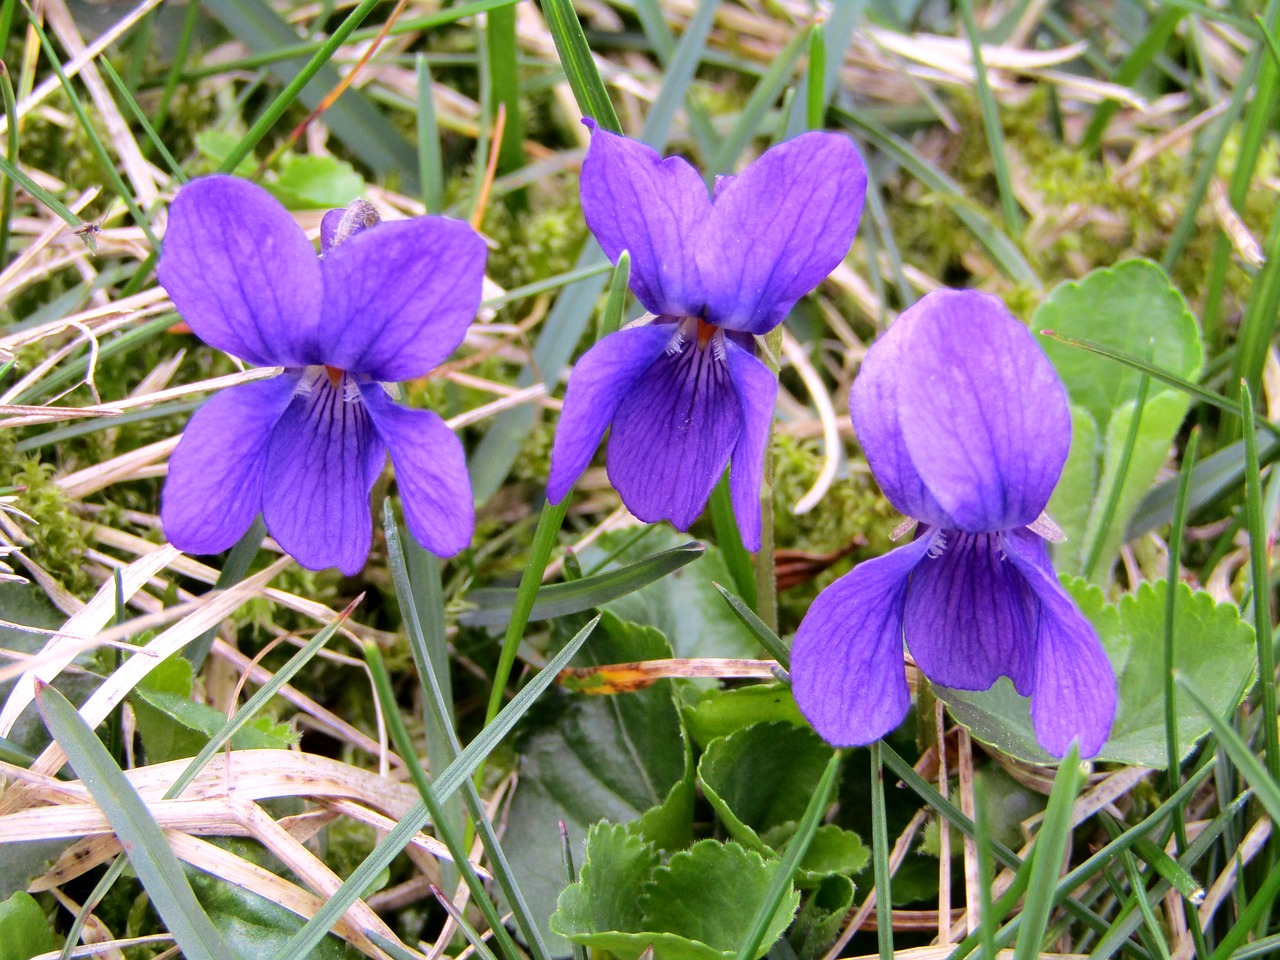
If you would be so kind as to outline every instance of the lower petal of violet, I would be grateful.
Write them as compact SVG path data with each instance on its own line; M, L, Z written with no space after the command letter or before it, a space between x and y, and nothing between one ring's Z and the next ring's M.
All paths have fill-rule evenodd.
M910 702L903 660L903 604L910 574L924 558L930 546L929 538L921 538L881 556L864 562L825 589L811 605L796 635L791 655L792 690L800 710L824 739L837 746L867 745L894 729L904 719Z
M725 346L729 373L741 407L742 432L733 453L730 471L730 491L735 515L744 546L751 551L759 550L761 541L761 508L760 501L764 458L777 395L777 380L767 367L746 349L726 337Z
M326 370L308 370L304 391L299 393L279 420L269 447L263 493L263 514L268 530L282 548L304 566L314 570L335 566L349 576L359 571L367 557L371 542L372 521L369 494L386 460L386 449L353 382L345 374L333 385Z
M421 545L438 556L452 556L470 545L474 528L473 498L462 443L437 414L429 410L408 409L392 402L377 384L362 384L361 392L376 429L391 455L408 528Z
M590 462L621 402L644 374L662 354L676 332L676 327L668 322L618 330L599 341L575 364L567 385L563 409L555 435L547 494L551 503L560 503Z
M934 536L932 550L914 571L905 601L905 633L907 646L921 671L933 682L963 690L986 690L1001 676L1009 676L1020 694L1029 695L1034 678L1037 597L1018 568L1004 556L1003 534L968 535L954 530L923 533L923 537Z
M680 339L649 367L616 409L607 454L607 468L612 483L631 513L648 523L666 519L684 531L698 518L728 464L741 432L741 405L728 369L723 344L717 331L704 344L695 336Z
M1046 543L1033 533L1011 530L1006 539L1006 555L1018 567L1040 602L1035 681L1031 697L1031 712L1037 741L1046 751L1060 757L1066 754L1073 739L1079 742L1081 758L1095 756L1107 740L1115 714L1117 695L1116 675L1095 631L1060 584L1050 562Z
M261 509L268 446L275 425L292 400L298 377L285 375L245 384L219 392L194 414L170 459L168 473L161 500L161 517L166 536L178 549L197 554L219 553L237 543Z

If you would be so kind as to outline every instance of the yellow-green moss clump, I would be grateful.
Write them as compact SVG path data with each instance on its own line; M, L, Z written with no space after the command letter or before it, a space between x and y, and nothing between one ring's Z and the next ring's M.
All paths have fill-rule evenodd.
M88 546L83 522L70 509L70 501L62 490L51 478L53 467L33 458L17 459L18 468L10 483L18 489L16 507L30 517L35 524L23 524L33 543L24 548L24 554L51 574L73 593L84 595L90 586L89 578L79 563Z

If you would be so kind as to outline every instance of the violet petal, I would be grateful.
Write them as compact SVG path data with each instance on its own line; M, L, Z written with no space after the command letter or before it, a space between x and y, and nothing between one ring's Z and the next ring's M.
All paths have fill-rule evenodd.
M959 528L971 533L991 532L1029 525L1044 510L1063 467L1070 443L1071 425L1065 392L1048 358L1025 327L1013 318L997 298L975 291L937 291L911 308L916 315L901 346L897 411L904 444L921 479Z
M648 145L604 131L587 121L592 130L590 146L582 168L580 188L583 216L607 256L615 263L623 250L630 251L630 287L647 310L659 315L694 316L702 313L703 299L694 252L698 236L712 211L709 192L695 169L681 157L662 158Z
M911 572L924 557L931 543L926 537L864 562L826 588L812 603L797 632L792 649L790 671L793 692L799 709L824 739L836 746L866 745L885 735L903 721L910 703L903 659L903 601Z
M388 222L352 235L329 252L322 264L324 295L321 340L324 364L382 381L399 381L423 376L446 358L458 347L480 304L486 253L485 243L467 223L440 217L424 217Z
M741 405L724 358L713 341L700 345L695 337L682 343L678 353L665 353L652 363L619 405L613 419L606 460L610 480L631 512L646 523L667 520L684 531L700 516L712 490L724 472L741 433Z
M750 551L759 551L761 540L761 491L764 459L776 402L777 380L765 365L746 349L725 336L724 343L729 373L741 406L742 430L731 459L730 476L730 490L733 507L743 545Z
M195 179L181 188L169 210L169 222L158 267L159 280L184 319L202 340L214 347L256 365L298 367L321 362L317 349L317 330L321 309L320 269L314 249L288 212L264 189L248 181L219 175Z
M898 393L901 385L903 350L909 329L920 314L913 308L904 312L870 348L863 360L850 392L850 411L854 429L869 466L885 497L900 513L930 525L945 529L957 527L955 522L929 492L916 469L904 441L898 417Z
M1003 557L1001 534L971 535L952 530L924 533L935 537L933 554L920 562L912 576L904 607L906 644L921 671L932 681L961 690L986 690L1001 676L1009 676L1020 694L1030 694L1035 675L1035 643L1038 606L1036 596L1016 566Z
M1115 673L1095 631L1061 585L1053 569L1045 542L1035 535L1019 529L1006 534L1006 552L1039 599L1040 609L1035 682L1031 697L1031 712L1037 741L1048 752L1058 757L1065 756L1073 739L1079 741L1081 758L1096 756L1107 740L1115 714L1118 693Z
M229 548L241 538L261 509L267 451L273 429L293 397L297 376L285 375L235 386L217 393L192 416L169 461L168 474L161 497L161 518L166 536L177 548L192 554L214 554Z
M591 347L576 363L568 380L563 408L554 438L547 495L551 503L560 503L590 462L623 398L633 389L637 381L662 354L676 332L675 325L663 323L627 328L614 332Z
M737 176L718 184L713 209L696 248L697 264L706 301L706 320L727 329L762 335L780 323L799 298L814 289L844 259L852 243L860 216L866 185L865 167L851 139L840 134L812 132L771 148Z
M403 506L406 525L421 545L439 557L452 556L470 545L474 528L474 511L471 487L462 443L438 415L430 410L405 408L392 402L377 384L361 384L361 393L377 431L390 453Z
M371 542L372 519L368 494L386 461L386 449L351 379L343 376L335 387L324 370L311 379L309 392L300 393L280 418L269 446L263 495L263 516L268 530L282 548L308 569L320 569L335 566L349 576L359 571L366 560Z

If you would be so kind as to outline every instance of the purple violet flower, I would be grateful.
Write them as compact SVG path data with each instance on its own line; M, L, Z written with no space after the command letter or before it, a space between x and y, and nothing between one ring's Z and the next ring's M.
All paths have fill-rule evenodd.
M824 738L837 745L867 745L900 724L910 706L901 650L904 639L920 671L935 683L963 690L984 690L1006 675L1020 695L1029 696L1037 741L1050 753L1062 757L1076 739L1082 756L1095 756L1107 738L1115 710L1117 681L1096 633L1057 581L1043 536L1057 529L1042 515L1068 455L1071 427L1065 392L1051 364L1029 331L994 297L973 291L938 291L909 308L868 351L849 398L853 423L869 465L888 501L921 524L914 541L861 564L826 589L812 604L795 637L791 667L793 690L800 709Z
M865 169L856 148L846 136L811 132L768 150L738 176L718 177L712 196L691 164L678 157L663 159L649 146L599 129L587 120L593 134L582 172L581 199L587 224L612 262L630 251L630 288L652 316L652 322L629 326L602 339L577 362L568 382L563 411L554 442L548 495L553 504L563 499L589 463L606 430L612 427L607 454L608 476L629 510L646 523L666 519L683 531L696 520L729 462L732 500L744 544L752 551L760 547L760 490L765 448L776 397L776 379L755 356L753 337L776 328L799 298L815 288L842 260L853 241L865 193Z
M311 570L335 566L350 576L361 568L370 549L372 520L368 496L391 453L408 527L421 544L438 555L452 555L470 544L475 518L462 444L436 413L393 404L381 384L424 376L457 348L480 303L486 247L469 225L437 216L378 224L373 206L360 202L324 217L321 257L287 211L260 186L227 176L209 176L184 185L173 202L159 270L159 280L193 331L210 345L255 365L285 367L280 376L224 389L194 414L171 458L160 511L170 541L188 553L217 553L234 545L261 511L268 530L284 550Z

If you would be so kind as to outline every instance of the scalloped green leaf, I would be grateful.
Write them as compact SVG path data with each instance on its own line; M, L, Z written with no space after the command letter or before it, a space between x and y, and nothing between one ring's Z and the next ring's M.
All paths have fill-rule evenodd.
M824 882L826 878L834 876L851 876L862 871L869 861L870 852L857 833L832 824L823 824L817 831L800 863L798 875L802 885L807 887Z
M0 904L0 960L25 960L56 949L56 945L50 932L47 920L37 901L25 892L17 892Z
M728 960L734 956L744 931L750 927L780 864L733 842L725 843L708 839L672 856L668 864L661 865L656 849L617 825L597 824L589 833L586 857L578 882L564 891L550 927L575 943L612 953L621 960L634 960L652 946L654 960ZM788 927L799 903L799 893L791 888L775 912L756 957L762 956Z
M1111 735L1096 759L1159 768L1167 766L1164 713L1164 624L1167 582L1144 583L1113 606L1104 602L1101 591L1077 579L1064 578L1064 583L1100 637L1118 677L1119 701ZM1210 595L1179 582L1175 626L1175 668L1186 676L1219 716L1237 704L1250 685L1255 671L1255 648L1252 629L1233 605L1216 603ZM937 687L938 696L948 705L954 717L978 739L1016 757L1036 763L1057 762L1035 743L1027 698L1019 697L1006 677L986 692L973 692ZM1179 756L1185 758L1210 728L1203 715L1185 696L1176 699L1176 721Z
M342 208L359 196L366 190L364 181L351 164L332 156L320 156L304 154L287 154L281 161L279 172L274 182L265 183L268 190L290 210Z
M697 777L702 790L731 835L743 845L770 855L794 832L833 752L811 729L784 722L766 722L753 725L711 742L698 762Z
M824 879L819 887L807 897L787 938L799 960L816 960L828 950L842 931L852 907L855 889L853 883L846 876L832 875Z
M809 726L796 705L789 686L776 683L763 683L728 690L716 689L708 691L695 703L684 708L683 713L687 729L695 743L702 749L718 737L724 737L752 724L772 720L785 721L800 727Z

